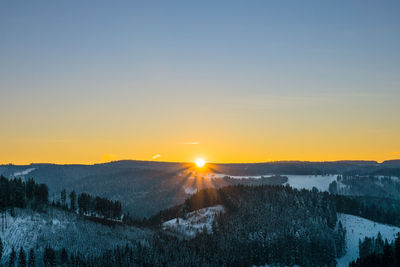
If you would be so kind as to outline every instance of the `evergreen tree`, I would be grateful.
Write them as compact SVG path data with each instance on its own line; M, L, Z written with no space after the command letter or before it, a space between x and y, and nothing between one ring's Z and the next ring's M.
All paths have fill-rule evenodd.
M387 239L385 239L384 250L383 249L384 258L385 258L387 262L392 262L394 258L393 255L392 246L389 244Z
M28 200L32 200L34 196L34 192L35 186L36 185L33 179L31 177L26 183L25 187L26 195L26 196Z
M41 184L36 186L35 187L35 193L34 191L35 198L39 203L43 203L44 204L48 203L48 188L46 184Z
M376 239L375 242L375 247L374 252L377 254L382 254L384 249L384 242L382 236L380 232L379 231Z
M63 248L61 252L61 263L64 264L68 262L68 256L67 252L65 248Z
M3 251L3 246L1 238L0 239L0 260L1 262Z
M29 254L28 263L28 267L35 267L35 257L33 248L31 248Z
M44 264L44 266L49 267L54 266L56 265L55 258L55 251L49 246L48 246L45 248L43 260Z
M328 189L330 193L335 194L339 193L338 192L338 188L337 183L338 182L334 181L333 182L329 184L329 189Z
M18 267L26 267L26 255L24 251L22 245L20 248L18 260Z
M9 267L14 267L15 265L16 256L16 252L13 246L12 249L9 260Z
M64 208L66 205L66 191L64 188L61 192L61 203Z
M72 211L75 211L76 209L76 195L75 191L73 191L69 194L70 200L70 207Z
M398 233L396 238L395 241L395 255L397 262L398 266L400 266L400 233Z

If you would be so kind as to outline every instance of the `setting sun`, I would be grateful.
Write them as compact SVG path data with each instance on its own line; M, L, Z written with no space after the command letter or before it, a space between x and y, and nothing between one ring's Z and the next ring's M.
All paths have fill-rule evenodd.
M205 161L204 159L200 158L196 160L195 163L197 166L197 167L201 167L200 168L204 166L206 162Z

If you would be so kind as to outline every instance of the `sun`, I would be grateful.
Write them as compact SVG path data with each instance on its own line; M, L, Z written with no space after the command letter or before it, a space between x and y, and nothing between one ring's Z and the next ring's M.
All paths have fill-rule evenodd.
M196 159L195 163L197 166L197 167L201 168L202 167L206 164L205 160L201 158L197 158L199 159Z

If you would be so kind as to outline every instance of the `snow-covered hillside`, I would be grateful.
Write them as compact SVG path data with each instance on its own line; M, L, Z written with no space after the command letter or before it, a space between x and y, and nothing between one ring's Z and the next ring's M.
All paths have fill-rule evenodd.
M346 266L347 267L350 262L358 258L359 254L359 239L363 239L366 237L376 237L379 231L381 234L383 239L388 239L389 242L393 240L398 232L400 232L400 228L398 227L386 225L378 223L356 216L344 214L338 214L338 218L346 229L346 254L338 260L338 265L336 266L342 267Z
M46 245L49 245L56 250L61 250L64 246L70 252L80 252L85 255L97 255L106 249L111 249L118 245L123 246L131 240L143 240L147 237L147 232L138 228L122 226L110 227L82 219L72 213L50 208L47 213L39 213L26 209L15 209L14 217L7 213L6 228L4 232L0 231L0 236L2 240L4 249L2 261L6 262L11 251L12 245L16 250L22 246L28 252L32 247L36 252L38 260L43 257L43 250Z
M162 229L166 230L181 234L187 237L193 237L199 232L203 231L204 227L206 227L207 231L210 232L212 231L212 223L216 215L221 212L225 212L223 206L218 205L211 207L205 208L194 211L187 214L185 219L180 218L178 219L174 219L167 221L162 224Z

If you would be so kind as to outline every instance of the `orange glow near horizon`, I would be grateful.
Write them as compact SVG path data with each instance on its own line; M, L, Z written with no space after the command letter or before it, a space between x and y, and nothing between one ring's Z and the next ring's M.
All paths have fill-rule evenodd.
M148 144L139 144L132 141L120 139L111 144L108 140L104 142L100 140L64 141L54 142L50 140L26 141L15 141L11 139L3 143L0 155L0 165L9 163L16 164L44 163L67 164L92 164L123 160L134 160L193 163L196 167L196 160L201 157L195 156L200 154L202 159L207 158L207 162L218 163L249 163L298 160L303 161L367 160L381 161L400 158L399 153L383 147L378 144L391 141L382 139L378 142L365 143L360 140L354 141L352 150L350 145L346 146L347 142L325 142L316 138L313 142L304 136L301 140L284 140L262 141L258 144L252 141L247 142L238 140L235 142L228 140L224 143L208 141L198 145L181 145L171 141L164 144L155 141ZM384 146L389 147L388 143ZM300 139L297 135L296 139Z

